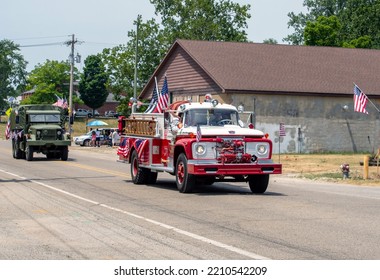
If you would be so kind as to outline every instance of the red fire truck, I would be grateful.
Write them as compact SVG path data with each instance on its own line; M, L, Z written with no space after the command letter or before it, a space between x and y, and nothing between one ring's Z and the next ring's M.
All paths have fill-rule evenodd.
M192 192L195 185L210 185L216 182L226 181L241 182L248 182L250 188L253 193L263 193L267 190L270 174L281 174L283 165L272 162L272 141L261 131L254 129L253 124L245 124L240 120L238 110L234 106L220 103L214 99L207 102L198 103L187 101L180 101L172 104L162 113L137 113L133 111L129 118L119 116L119 129L122 133L118 154L120 162L130 163L130 169L132 180L135 184L155 184L159 172L167 172L175 176L177 188L182 193ZM135 103L132 108L136 107Z

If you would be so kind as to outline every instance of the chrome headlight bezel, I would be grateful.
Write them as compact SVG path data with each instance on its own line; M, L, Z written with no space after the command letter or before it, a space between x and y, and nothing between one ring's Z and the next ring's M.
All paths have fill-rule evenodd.
M201 156L205 154L207 150L206 146L200 143L199 143L195 145L195 151L196 155Z
M268 150L268 145L264 144L258 144L256 148L257 149L257 153L261 156L267 154Z

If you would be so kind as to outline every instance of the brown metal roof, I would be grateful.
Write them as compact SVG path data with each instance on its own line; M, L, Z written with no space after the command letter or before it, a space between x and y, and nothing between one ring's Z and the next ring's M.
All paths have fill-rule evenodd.
M174 44L161 64L154 72L159 74L161 68L170 71L170 66L166 62L170 60L170 56L179 48L183 49L210 77L223 91L278 92L322 94L353 94L353 83L355 83L369 96L380 96L380 50L339 48L335 47L319 47L253 43L181 40L177 40ZM150 94L144 89L142 95Z

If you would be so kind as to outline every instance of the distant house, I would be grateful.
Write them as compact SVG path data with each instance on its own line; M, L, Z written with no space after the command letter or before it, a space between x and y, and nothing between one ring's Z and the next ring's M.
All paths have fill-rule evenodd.
M304 153L317 152L353 152L372 151L380 146L380 112L370 103L366 104L369 115L353 111L353 88L355 83L365 92L374 105L380 108L380 51L376 50L327 47L317 47L248 43L177 40L172 46L140 94L140 99L149 99L153 90L155 76L159 82L159 88L163 83L164 75L167 75L169 90L173 100L191 99L195 101L202 101L206 93L211 93L218 101L244 106L245 111L253 111L255 115L255 123L257 128L269 133L274 145L274 152ZM286 137L278 137L279 123L285 123Z
M119 105L119 101L115 100L114 94L110 93L108 94L105 104L96 110L99 112L100 116L104 116L105 112L108 111L112 111L116 112L117 110L117 106ZM75 109L81 108L91 110L88 106L79 104L74 104L73 107ZM78 93L78 97L80 97L80 93Z
M21 92L21 101L25 99L30 97L35 91L35 89L31 89L31 90L23 92L22 94Z

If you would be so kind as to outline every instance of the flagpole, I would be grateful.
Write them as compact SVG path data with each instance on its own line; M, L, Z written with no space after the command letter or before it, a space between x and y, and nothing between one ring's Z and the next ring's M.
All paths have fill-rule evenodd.
M361 87L359 87L354 83L353 83L356 87L360 89L360 90L366 97L369 102L374 106L376 110L380 113L380 109L378 108L377 107L368 97L360 88Z
M155 75L155 82L157 91L158 97L160 96L160 92L158 86L157 79Z

